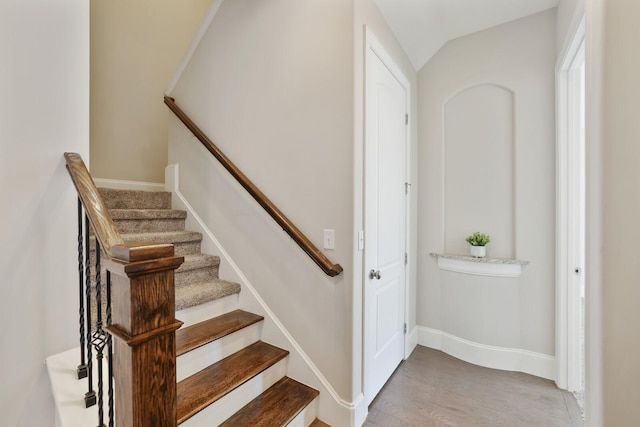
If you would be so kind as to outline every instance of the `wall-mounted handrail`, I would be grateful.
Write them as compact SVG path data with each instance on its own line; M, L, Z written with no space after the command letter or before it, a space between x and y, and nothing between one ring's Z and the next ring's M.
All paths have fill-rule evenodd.
M249 193L317 265L328 275L333 277L338 275L344 270L339 264L332 263L273 203L207 136L186 114L175 102L173 98L165 96L164 101L169 108L205 147Z
M119 233L105 204L101 197L95 184L80 155L76 153L72 153L66 152L64 156L66 160L66 167L73 182L83 206L102 248L109 257L113 258L113 248L117 245L123 245L124 241Z

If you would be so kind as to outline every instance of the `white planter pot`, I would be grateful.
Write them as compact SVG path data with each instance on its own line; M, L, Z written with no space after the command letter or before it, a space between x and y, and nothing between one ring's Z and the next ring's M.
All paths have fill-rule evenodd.
M470 245L470 255L474 257L485 257L486 255L486 246L476 246Z

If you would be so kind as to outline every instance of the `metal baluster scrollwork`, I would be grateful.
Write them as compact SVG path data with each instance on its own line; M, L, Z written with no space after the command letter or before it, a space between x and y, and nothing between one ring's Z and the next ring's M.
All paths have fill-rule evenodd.
M90 239L90 225L88 217L85 214L85 290L86 312L86 355L88 390L85 394L85 406L87 408L96 404L96 394L93 388L92 355L92 343L91 345L92 336L91 332L92 328L91 301L91 280ZM96 253L99 253L99 247L96 246Z
M84 327L85 323L84 302L84 294L83 290L84 286L83 255L83 210L80 198L78 198L78 243L77 247L78 253L79 290L79 319L80 353L80 363L77 368L77 378L80 379L87 377L87 368L85 356L85 331ZM86 248L87 252L90 248Z
M103 351L106 344L106 338L102 323L102 294L101 271L101 249L97 238L95 238L96 256L96 263L95 267L96 271L96 324L95 331L92 338L92 343L96 352L98 391L98 427L105 427L104 422L103 389L103 359L104 355Z
M107 333L107 364L108 370L107 374L108 382L108 411L109 427L114 427L114 401L113 378L113 348L112 335ZM108 327L112 324L111 292L111 273L107 269L106 276L106 323Z

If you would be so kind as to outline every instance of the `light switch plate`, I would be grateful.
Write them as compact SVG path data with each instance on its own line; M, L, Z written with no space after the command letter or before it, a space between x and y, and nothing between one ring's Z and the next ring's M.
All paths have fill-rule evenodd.
M332 229L324 229L323 238L323 245L324 249L331 249L331 250L335 249L335 231Z

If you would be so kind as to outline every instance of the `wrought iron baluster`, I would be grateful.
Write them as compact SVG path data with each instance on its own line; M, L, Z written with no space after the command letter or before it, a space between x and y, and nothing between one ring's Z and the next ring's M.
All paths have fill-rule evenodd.
M84 305L84 294L83 290L84 284L83 241L83 210L80 198L78 198L78 236L77 240L78 244L78 262L79 284L79 319L80 353L80 363L77 368L77 378L80 379L87 377L87 367L85 357L85 333L84 324L85 320Z
M107 362L108 394L108 409L109 427L114 427L114 410L113 377L113 348L112 335L107 333ZM107 269L106 274L106 323L108 327L112 324L111 299L111 273Z
M93 388L92 355L92 346L91 342L92 338L91 334L92 326L91 303L91 273L90 269L91 265L90 254L90 224L88 218L85 213L85 290L86 312L86 346L88 390L85 396L85 406L87 408L96 404L96 394ZM100 248L96 247L96 252L98 252Z
M96 236L95 240L96 254L96 277L96 327L92 339L92 343L96 351L97 374L98 388L98 427L105 427L104 423L103 388L103 352L106 342L102 322L102 295L101 272L101 248Z

